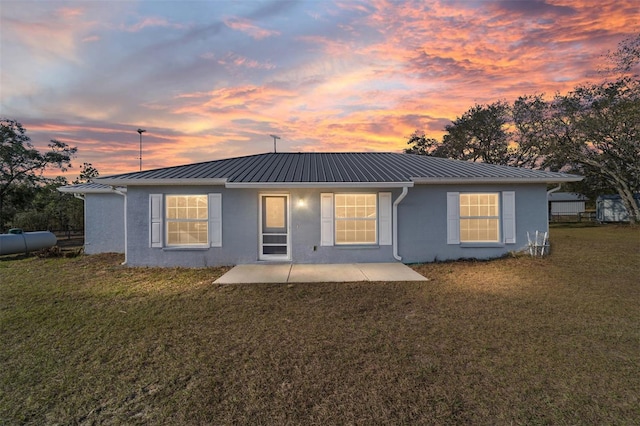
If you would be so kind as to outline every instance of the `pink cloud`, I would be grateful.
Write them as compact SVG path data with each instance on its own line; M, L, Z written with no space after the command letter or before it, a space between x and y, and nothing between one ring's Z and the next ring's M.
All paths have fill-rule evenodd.
M151 28L156 27L178 29L184 28L183 24L173 23L169 22L167 19L158 17L147 17L136 23L130 26L124 28L129 32L138 32L146 28Z
M93 35L89 36L83 37L81 41L85 43L100 41L102 39L98 36L97 35Z
M56 9L61 23L44 18L2 21L30 53L29 58L44 63L42 75L51 76L70 58L77 61L67 68L81 74L59 74L73 83L71 91L58 84L59 78L43 78L46 90L34 94L24 89L8 89L29 94L21 111L68 118L70 122L39 126L38 134L80 145L80 155L76 163L91 162L104 174L137 170L137 127L145 127L145 169L266 151L272 146L268 134L280 134L282 149L326 151L401 151L413 130L425 130L428 136L441 137L446 124L475 104L512 99L524 94L565 92L590 79L608 49L614 50L618 40L637 31L640 10L636 0L602 0L596 8L590 0L555 0L523 2L446 1L440 2L377 0L362 2L346 1L291 4L286 16L280 9L242 7L248 18L233 17L214 22L178 21L154 15L125 28L121 16L129 17L136 11L120 14L99 28L85 19L81 9ZM117 41L136 36L135 49L151 46L143 63L127 64L127 74L116 68L96 71L86 62L91 42L110 43L109 31L126 30ZM184 28L188 29L159 42L155 33L131 34L153 28ZM126 45L111 46L117 60L136 54ZM5 86L19 88L26 70ZM80 91L75 78L79 76L88 91ZM249 37L219 30L225 26ZM41 101L51 91L57 101ZM278 22L278 30L270 30L267 23ZM92 82L102 90L92 90Z
M217 61L220 65L232 65L237 67L241 67L255 69L261 69L270 70L276 68L276 66L269 62L264 63L254 60L248 58L233 52L229 52L222 58ZM213 59L212 55L209 59Z
M79 17L83 15L84 14L84 10L79 8L59 8L55 13L59 18L64 19L70 19Z
M260 40L268 37L280 35L280 31L268 30L260 27L248 19L235 17L231 17L224 20L224 22L229 28L240 31L247 34L256 40Z

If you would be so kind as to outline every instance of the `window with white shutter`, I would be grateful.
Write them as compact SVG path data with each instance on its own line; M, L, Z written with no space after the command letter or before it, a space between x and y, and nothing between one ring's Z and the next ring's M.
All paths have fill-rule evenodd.
M222 247L222 194L214 193L205 195L149 194L150 227L149 231L150 239L150 247L156 248L169 247L185 247L201 246Z
M505 191L501 193L469 193L447 192L447 244L474 243L502 243L511 244L516 243L515 191Z

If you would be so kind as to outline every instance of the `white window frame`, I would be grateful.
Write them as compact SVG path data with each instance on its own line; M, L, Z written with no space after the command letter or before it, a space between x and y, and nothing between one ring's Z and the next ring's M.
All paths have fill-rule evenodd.
M166 246L169 247L208 247L210 239L209 200L207 194L165 194L165 207L164 211L165 217L165 222L164 226ZM169 218L170 200L172 198L183 198L188 199L192 197L200 197L204 199L206 203L206 211L203 218ZM170 223L193 223L206 225L206 241L201 241L193 243L186 242L170 243L169 232Z
M259 194L259 199L258 204L259 208L258 213L258 227L259 231L258 236L258 246L259 250L258 255L259 260L291 260L292 256L292 249L291 238L292 234L291 229L291 218L290 193L275 193L265 192ZM286 233L281 235L286 235L286 254L264 254L263 251L264 246L263 237L265 235L263 227L263 216L264 212L263 207L263 201L264 197L271 197L269 196L278 197L284 197L285 199L286 219L285 217L286 225Z
M456 245L464 244L473 246L473 245L516 244L516 224L515 191L487 191L479 192L467 191L462 194L498 194L498 241L461 241L461 231L460 192L447 192L447 244Z
M460 243L499 243L501 240L501 228L500 201L500 192L464 192L460 194L459 201L460 211L459 215L460 227ZM466 221L481 221L483 220L495 222L496 230L495 239L463 239L463 223ZM469 197L474 196L480 197L484 196L491 197L495 204L492 202L490 205L494 206L495 210L495 215L463 215L463 197ZM471 207L481 208L481 205L475 205Z
M338 193L334 194L334 204L333 208L334 214L334 232L335 244L340 246L357 245L377 245L379 236L378 226L379 224L379 217L378 206L379 208L378 194L374 192L370 193L360 192L350 192L348 193ZM339 197L347 197L350 196L364 196L373 197L375 204L375 218L367 217L338 217L337 210L339 208L338 201ZM338 242L338 222L341 221L368 222L373 222L374 224L373 230L375 234L375 237L373 241L358 241ZM342 206L345 208L350 206Z
M196 194L187 194L173 193L171 194L149 194L149 247L154 248L165 248L169 249L184 248L188 249L214 247L222 247L222 193ZM205 196L207 200L207 215L206 219L196 219L199 221L206 221L208 230L206 243L184 244L167 244L168 240L168 222L173 221L167 219L166 198L173 196Z
M392 227L393 223L392 218L392 192L378 192L377 195L377 244L380 246L387 246L392 245L393 237ZM335 242L334 198L336 194L327 192L329 193L320 193L320 233L321 237L320 242L320 246L334 246ZM342 247L348 247L350 244L338 244Z

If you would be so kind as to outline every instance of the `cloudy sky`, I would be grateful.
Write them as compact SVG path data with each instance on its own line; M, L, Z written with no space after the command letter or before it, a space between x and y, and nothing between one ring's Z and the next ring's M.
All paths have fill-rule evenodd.
M477 103L511 100L524 94L565 92L592 79L604 54L622 40L639 32L640 4L637 0L423 1L357 0L259 1L237 0L188 1L155 0L65 1L1 1L0 6L0 116L21 121L37 148L56 138L80 149L69 176L77 176L81 163L90 162L104 175L139 170L139 127L148 130L143 135L143 169L147 169L272 151L271 134L279 135L278 151L401 151L409 135L417 129L439 138L445 125Z

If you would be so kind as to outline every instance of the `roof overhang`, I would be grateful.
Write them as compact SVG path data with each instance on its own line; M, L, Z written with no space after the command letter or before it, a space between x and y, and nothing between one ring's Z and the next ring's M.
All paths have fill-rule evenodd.
M414 187L414 182L261 182L228 182L226 185L227 188L263 189L268 189L301 188L391 188Z
M101 178L95 180L100 182L98 183L115 186L181 186L186 185L205 186L226 185L227 179L195 178L179 179L181 178L167 179L158 178L152 179L118 178Z
M277 188L391 188L413 187L414 185L435 184L531 184L577 182L584 178L580 176L567 175L566 176L538 177L413 177L410 181L390 182L230 182L225 178L174 178L170 179L156 178L152 179L120 178L102 178L96 179L96 183L119 187L134 186L223 186L227 188L264 189ZM93 192L98 193L111 192L112 190L97 190L83 192L88 193ZM62 192L79 192L70 190Z
M58 191L63 193L80 194L110 194L118 192L126 192L126 188L118 186L117 188L112 186L103 188L83 188L79 187L75 188L72 186L68 187L61 187L57 188Z
M581 181L584 178L580 176L567 176L563 177L517 178L505 178L491 177L485 178L481 177L455 178L422 178L410 178L414 183L419 185L424 184L543 184L560 183Z

